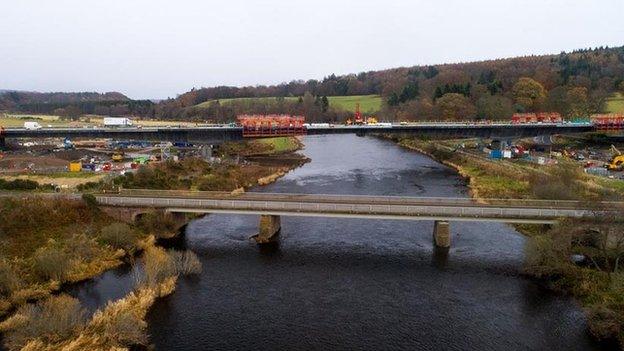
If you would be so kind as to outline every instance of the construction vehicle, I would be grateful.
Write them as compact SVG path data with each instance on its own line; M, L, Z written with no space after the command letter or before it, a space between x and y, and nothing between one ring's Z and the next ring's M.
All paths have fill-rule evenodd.
M73 143L69 138L65 138L63 142L63 148L66 150L72 149L74 148L74 144Z
M119 162L123 161L124 157L124 155L123 151L118 150L114 152L112 156L112 161L117 162Z
M608 170L613 171L620 171L624 170L624 155L613 145L611 145L611 150L613 154L612 158L606 166Z
M357 125L361 125L365 124L365 122L360 112L360 104L358 103L356 103L356 107L353 124Z
M377 125L378 123L378 119L377 121L376 117L371 116L366 119L366 124L369 125Z

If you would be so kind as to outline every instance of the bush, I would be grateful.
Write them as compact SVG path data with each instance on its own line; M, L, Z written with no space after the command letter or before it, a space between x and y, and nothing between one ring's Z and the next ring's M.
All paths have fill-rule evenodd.
M20 285L20 281L18 276L12 268L9 263L4 260L0 260L0 295L5 296L10 296Z
M47 280L55 280L63 282L67 275L69 268L69 258L61 249L54 247L42 247L36 251L33 258L34 262L34 272L40 277Z
M102 310L96 312L93 319L88 328L92 335L103 341L104 344L112 348L121 345L142 345L147 343L148 339L145 331L146 327L146 323L141 319L141 315L135 311L136 306L126 303L126 300L134 298L130 296L109 304Z
M161 211L153 211L143 215L139 220L139 224L146 233L153 234L157 237L167 237L171 234L176 232L178 228L177 224L173 217L170 213L165 213Z
M197 274L201 273L202 269L202 265L199 259L195 253L189 250L184 251L180 251L170 250L169 253L173 260L175 267L176 273L184 275Z
M159 247L150 247L145 252L143 257L144 261L145 283L151 287L156 287L162 283L167 279L176 275L176 266L171 256L163 249Z
M606 340L619 338L624 338L624 316L623 316L615 311L604 306L597 305L599 306L593 306L589 309L588 320L588 324L592 335L601 340Z
M82 197L82 199L86 205L90 208L97 208L98 204L97 200L95 196L91 194L83 194Z
M81 233L75 234L66 242L66 251L71 252L73 257L83 259L88 259L94 256L95 252L95 248L97 244L92 241L85 233Z
M126 250L132 250L135 246L138 239L138 234L128 225L124 223L114 223L102 228L100 236L101 240L106 243L116 248L120 248Z
M29 304L21 307L16 314L4 323L2 331L5 333L5 343L10 350L15 350L20 349L27 343L32 340L38 339L47 343L53 343L68 339L79 334L84 325L85 319L85 312L78 300L67 295L60 295L58 296L53 296L36 304Z
M3 179L0 179L0 189L5 190L33 190L37 189L39 185L36 181L21 179L16 179L11 181L7 181Z

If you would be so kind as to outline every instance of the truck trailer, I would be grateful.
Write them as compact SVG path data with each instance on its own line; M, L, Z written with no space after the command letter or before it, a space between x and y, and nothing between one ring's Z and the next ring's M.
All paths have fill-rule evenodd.
M127 127L132 126L132 122L133 121L128 118L104 117L103 122L105 127Z
M35 130L40 129L43 127L37 122L25 122L24 124L24 128L28 130Z

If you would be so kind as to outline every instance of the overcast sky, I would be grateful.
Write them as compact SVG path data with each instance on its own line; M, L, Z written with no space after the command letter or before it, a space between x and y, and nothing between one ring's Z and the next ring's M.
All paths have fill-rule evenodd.
M123 0L0 0L0 89L47 91L119 91L133 98L166 98L201 86L274 84L295 79L320 79L332 73L341 74L403 66L477 60L532 54L552 53L586 47L624 45L624 0L529 0L525 1L469 0L396 1L392 0L318 0L314 1L276 0L259 1Z

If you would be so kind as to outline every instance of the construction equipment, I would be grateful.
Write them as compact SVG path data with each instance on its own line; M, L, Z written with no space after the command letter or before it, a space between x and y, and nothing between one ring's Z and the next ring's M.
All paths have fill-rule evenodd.
M377 121L376 117L371 116L366 119L366 124L369 125L377 125L378 123L378 119Z
M358 103L356 103L356 107L353 124L357 125L361 125L365 124L365 122L360 112L360 104Z
M77 162L70 162L69 167L69 171L72 172L80 172L82 168L82 163L79 161L75 161Z
M124 155L123 151L118 150L114 152L112 156L112 161L117 162L119 162L123 161L124 157Z
M74 148L74 144L73 143L69 138L65 138L63 142L63 146L65 150L73 149Z
M239 115L237 118L238 122L243 128L243 137L268 137L287 136L304 135L306 134L305 117L301 116L279 115Z
M612 158L606 166L608 170L613 171L620 171L624 170L624 155L613 145L611 145L611 150L613 154Z

